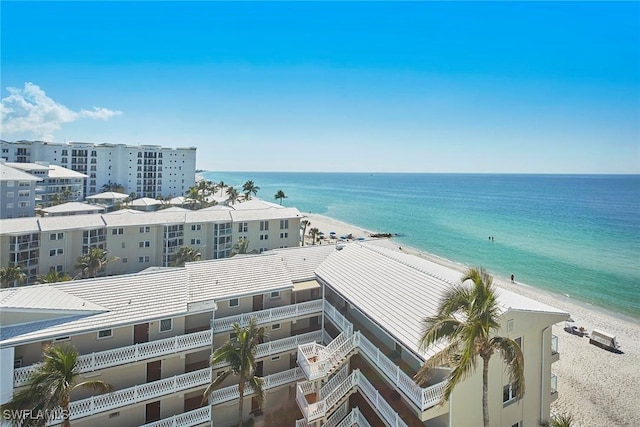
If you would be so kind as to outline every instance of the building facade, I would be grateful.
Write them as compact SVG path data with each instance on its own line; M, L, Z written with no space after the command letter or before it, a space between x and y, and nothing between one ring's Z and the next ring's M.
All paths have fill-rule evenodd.
M0 265L16 264L24 268L28 275L27 284L34 283L39 275L44 275L50 270L70 273L72 277L79 273L75 268L79 258L95 247L107 250L114 259L99 275L112 275L138 272L150 267L171 265L178 250L186 246L194 248L200 252L202 259L228 258L231 254L233 245L241 239L248 240L248 251L262 252L278 248L299 246L301 216L297 209L280 207L273 204L256 201L248 204L239 203L231 207L217 207L194 211L173 209L150 212L123 210L105 214L74 215L72 220L64 216L53 216L0 220Z
M0 161L0 219L13 218L31 217L35 216L36 196L36 189L37 183L42 179L35 176L12 167L6 165L4 161Z
M19 141L15 142L1 141L1 157L11 162L24 163L42 161L61 166L87 175L84 191L85 196L100 193L104 184L120 184L127 194L135 193L137 197L177 196L182 195L195 183L196 147L170 148L153 145L98 144L78 142L60 143L37 141Z
M6 165L33 175L42 179L36 186L36 195L35 202L38 207L49 207L56 203L84 200L84 191L87 175L56 165L50 165L46 162L26 163L7 162Z
M205 388L226 366L208 366L211 353L232 337L232 323L246 324L252 316L269 333L265 342L259 345L257 373L264 378L265 400L264 412L277 411L280 418L293 401L294 420L284 426L363 425L472 427L482 424L481 397L481 372L477 372L457 386L449 401L439 404L448 371L446 365L435 370L430 385L420 388L411 379L433 349L422 352L417 349L422 317L433 314L434 301L461 276L459 272L399 252L377 241L271 250L263 254L188 263L185 267L113 277L84 280L72 283L0 290L2 335L0 340L1 402L9 401L14 391L24 386L39 360L44 345L69 342L81 352L81 377L104 380L116 390L105 395L74 394L69 414L75 426L229 426L237 424L238 386L231 377L204 402L201 396ZM549 404L557 397L551 366L559 357L551 326L568 318L568 314L504 290L499 296L502 308L500 333L520 341L525 357L526 395L515 401L499 357L493 358L490 367L489 400L492 426L536 426L540 420L549 419ZM252 390L246 390L243 418L261 417Z

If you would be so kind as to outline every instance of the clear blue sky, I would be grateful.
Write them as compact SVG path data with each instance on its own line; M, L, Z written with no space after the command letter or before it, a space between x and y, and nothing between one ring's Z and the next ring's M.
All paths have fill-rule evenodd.
M640 3L548 2L522 3L500 2L319 3L109 2L29 3L1 2L1 33L2 139L38 139L198 147L198 167L211 170L229 170L583 173L640 173Z

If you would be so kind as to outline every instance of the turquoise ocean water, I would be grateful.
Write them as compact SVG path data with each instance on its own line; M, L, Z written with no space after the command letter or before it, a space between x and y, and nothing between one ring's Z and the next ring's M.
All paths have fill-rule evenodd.
M514 274L518 281L640 319L640 176L566 175L519 175L328 173L224 172L206 172L205 179L239 186L250 178L260 187L258 197L275 203L274 194L281 188L288 197L282 204L296 207L302 212L320 213L370 230L398 233L397 242L464 264L483 266L494 274L504 277Z

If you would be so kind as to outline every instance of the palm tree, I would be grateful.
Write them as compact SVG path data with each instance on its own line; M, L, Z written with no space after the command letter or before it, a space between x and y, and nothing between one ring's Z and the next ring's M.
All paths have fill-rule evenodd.
M256 186L252 180L249 180L243 184L243 192L245 196L245 200L251 200L251 196L252 194L255 196L260 188L260 187Z
M95 277L105 266L119 258L115 257L107 258L108 251L98 247L94 248L91 248L88 253L78 258L78 262L74 268L81 270L83 277Z
M506 363L510 381L518 400L524 395L525 388L524 379L524 361L520 346L513 340L506 337L490 336L501 327L498 321L500 313L493 284L493 278L484 269L470 268L462 278L462 285L455 286L445 293L439 305L436 315L424 319L424 332L420 340L420 347L423 351L437 342L446 346L425 362L414 378L418 384L426 384L431 368L448 364L452 369L443 393L442 402L449 398L455 386L474 372L478 356L483 360L482 381L483 386L482 401L484 426L489 427L488 400L488 375L489 361L494 352L498 352ZM463 284L470 279L473 284L470 288Z
M240 238L236 243L234 243L232 247L232 251L230 256L233 256L239 254L253 254L257 253L257 250L248 251L249 244L249 240Z
M72 280L71 276L67 272L59 273L55 269L51 269L44 275L38 276L37 281L38 283L43 284L63 282Z
M309 220L305 219L303 220L301 220L300 224L303 230L302 237L302 246L304 246L304 237L306 234L306 230L307 226L311 225L311 223Z
M63 203L61 194L57 193L56 193L52 195L51 196L50 200L52 206L56 206L62 203Z
M45 348L43 353L44 361L31 374L26 388L17 392L10 401L0 406L2 410L26 411L30 410L55 411L61 409L61 414L68 414L72 391L79 389L88 389L100 393L110 392L113 387L104 381L92 380L79 382L80 376L78 363L79 353L72 345L65 345L51 345ZM32 420L14 420L14 424L18 425L25 424ZM65 416L61 426L70 426L69 418Z
M312 245L315 245L317 236L319 235L319 229L315 227L313 228L311 228L309 234L311 236L312 240Z
M278 190L278 191L274 196L276 200L280 199L280 205L282 205L282 200L287 197L283 191L282 190Z
M257 346L262 342L266 335L264 327L257 327L256 317L251 317L247 325L242 328L237 322L232 325L235 336L220 347L212 355L210 361L212 367L225 361L230 366L214 379L205 390L203 394L203 402L205 402L216 388L232 375L238 376L239 406L239 427L243 426L243 403L245 391L247 385L255 394L260 408L264 401L263 378L256 376L256 356Z
M124 192L124 188L121 184L109 182L105 184L101 187L102 192L117 192L122 193Z
M10 285L15 287L16 283L21 285L26 279L26 275L21 267L17 265L13 265L9 262L6 268L0 268L0 283L2 288L8 288Z
M190 188L187 192L185 196L188 201L188 204L191 210L195 209L195 207L199 205L202 206L200 198L199 190L195 186Z
M552 416L550 421L544 421L540 423L541 427L571 427L573 424L573 416L566 414L561 414Z
M228 186L227 185L224 181L221 180L217 185L221 192L221 197L224 193L224 188Z
M229 186L227 189L226 193L228 196L228 198L231 202L233 206L237 200L238 200L239 196L237 189L233 187Z
M186 262L192 262L200 260L201 254L196 248L184 246L177 251L171 264L171 266L178 267L183 267Z

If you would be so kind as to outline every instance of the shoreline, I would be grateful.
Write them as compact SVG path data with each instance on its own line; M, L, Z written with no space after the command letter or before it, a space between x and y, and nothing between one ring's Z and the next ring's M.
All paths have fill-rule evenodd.
M492 274L497 288L516 292L524 296L568 312L577 326L583 326L589 331L600 329L616 335L622 351L621 355L613 353L590 344L588 336L582 338L564 331L564 324L553 325L553 334L558 337L560 360L553 364L552 370L558 377L558 398L551 406L552 414L567 414L573 417L575 426L605 425L610 426L640 426L640 413L637 409L637 404L640 400L640 321L623 313L619 313L527 284L516 281L512 283L509 278ZM328 235L329 231L335 231L338 236L351 233L354 237L367 236L375 232L321 214L303 213L311 223L311 227L315 227ZM462 273L469 266L412 247L401 245L391 237L390 242L404 252L424 258ZM310 241L305 235L305 241Z

